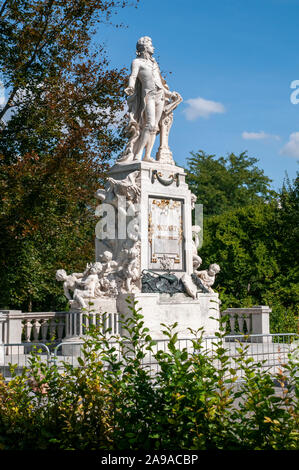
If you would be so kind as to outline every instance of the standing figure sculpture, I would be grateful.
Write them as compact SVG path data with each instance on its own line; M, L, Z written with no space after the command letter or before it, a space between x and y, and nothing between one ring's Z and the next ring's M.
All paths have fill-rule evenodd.
M145 150L144 161L152 162L156 161L151 157L151 153L155 140L156 136L160 131L163 151L168 148L168 137L169 131L172 121L172 112L182 99L178 93L170 91L165 81L162 77L156 60L153 58L154 48L150 37L145 36L139 39L136 46L136 50L137 57L132 63L128 86L125 91L128 96L129 120L127 131L130 136L129 141L123 155L119 158L118 162L126 163L135 160L140 161Z

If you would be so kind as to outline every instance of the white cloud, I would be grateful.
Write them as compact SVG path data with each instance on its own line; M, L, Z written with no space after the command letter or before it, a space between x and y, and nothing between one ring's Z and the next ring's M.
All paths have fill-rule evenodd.
M242 138L246 140L258 140L269 139L280 140L280 137L277 135L270 134L263 132L265 131L254 132L250 132L244 131L242 134Z
M211 114L224 113L226 111L224 106L222 103L208 100L199 97L193 99L185 100L188 106L183 112L185 113L187 120L194 120L200 117L209 118Z
M290 133L289 140L281 150L280 153L283 155L289 156L290 157L299 158L299 132L295 132L291 134Z

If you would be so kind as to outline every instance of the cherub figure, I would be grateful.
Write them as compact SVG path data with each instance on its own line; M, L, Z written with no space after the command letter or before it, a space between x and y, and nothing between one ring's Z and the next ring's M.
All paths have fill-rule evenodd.
M113 255L110 251L106 250L100 257L100 259L103 267L102 270L102 276L105 275L107 275L114 271L117 268L118 264L117 262L113 260Z
M123 288L124 292L134 292L139 289L133 284L140 279L140 268L139 251L138 244L132 244L132 241L126 240L123 246L119 265L122 265L121 276L125 281Z
M194 271L194 275L195 273L201 281L203 285L207 288L210 293L214 292L211 286L214 284L216 275L220 272L220 267L218 264L214 263L215 264L210 264L208 270L196 271Z
M98 295L96 291L99 286L99 282L98 273L100 268L100 264L101 263L97 262L97 266L93 266L89 269L89 273L87 277L83 280L77 280L76 285L84 288L82 289L75 288L74 293L73 300L70 301L70 305L73 305L76 301L82 308L86 308L87 306L85 299L92 299Z
M73 273L69 275L67 275L66 271L63 269L59 269L56 273L56 280L63 283L64 294L68 300L72 301L72 297L70 293L71 290L73 293L76 287L76 284L79 279L82 279L86 272L82 273Z

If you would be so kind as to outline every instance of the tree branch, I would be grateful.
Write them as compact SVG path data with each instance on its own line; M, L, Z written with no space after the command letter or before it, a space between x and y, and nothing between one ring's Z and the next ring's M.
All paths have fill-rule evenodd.
M39 39L35 47L32 55L30 59L26 63L21 65L20 68L24 68L25 70L31 65L35 58L37 54L39 49L38 49L41 43L49 23L49 19L51 15L51 11L54 1L55 0L49 0L48 4L46 8L48 9L48 13L46 17L45 23L40 35L39 34ZM3 119L8 110L13 106L12 103L19 88L15 86L12 91L9 98L8 99L6 104L2 110L0 112L0 121L3 121ZM0 16L1 18L1 14L4 9L4 8L8 2L8 0L6 0L1 9Z
M5 0L0 10L0 18L2 17L5 9L9 0Z
M7 111L13 106L12 103L13 100L18 90L18 87L14 87L4 107L0 112L0 121L3 121L3 119Z

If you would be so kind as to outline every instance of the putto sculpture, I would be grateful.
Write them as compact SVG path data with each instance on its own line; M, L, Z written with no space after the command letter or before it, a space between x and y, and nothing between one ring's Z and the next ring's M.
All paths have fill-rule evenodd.
M214 263L210 264L208 269L206 270L199 271L195 270L194 273L201 281L203 285L208 291L208 292L212 293L214 292L212 288L212 286L215 282L216 275L220 272L220 267L218 264Z
M155 162L151 155L152 150L155 140L157 134L160 133L160 145L157 157L157 161L174 164L171 153L168 146L168 138L169 132L172 122L172 112L182 100L181 96L176 92L171 92L166 82L161 75L159 67L156 61L153 57L154 49L151 38L147 36L139 38L136 47L136 53L137 57L132 63L128 86L125 91L128 96L129 120L127 128L127 132L130 137L125 150L117 162L127 163L133 161L140 161L145 150L144 161Z

